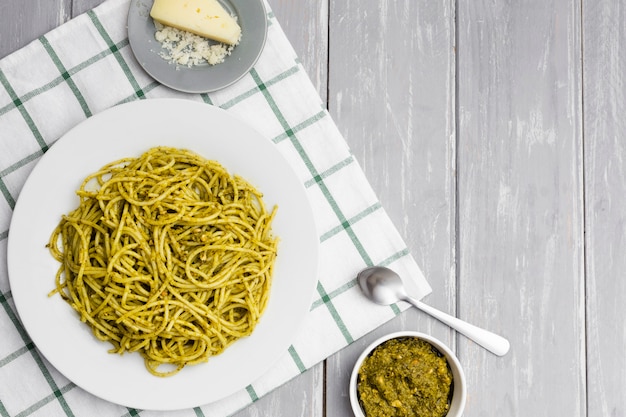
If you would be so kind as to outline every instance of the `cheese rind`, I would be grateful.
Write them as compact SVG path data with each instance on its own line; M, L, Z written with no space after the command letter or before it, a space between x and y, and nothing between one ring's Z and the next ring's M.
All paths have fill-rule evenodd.
M193 33L220 42L232 45L236 45L239 41L241 34L241 29L234 18L221 6L217 0L155 0L149 15L156 21L164 25Z

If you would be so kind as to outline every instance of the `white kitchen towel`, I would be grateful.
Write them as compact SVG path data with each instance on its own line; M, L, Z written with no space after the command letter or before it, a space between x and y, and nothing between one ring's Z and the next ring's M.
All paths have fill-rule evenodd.
M124 102L164 97L182 98L221 107L242 119L272 141L291 164L305 188L314 212L320 241L320 265L316 293L308 315L293 343L271 370L240 392L217 402L175 412L141 412L141 416L227 416L248 405L397 315L405 306L382 307L365 300L355 283L356 272L368 265L385 265L391 267L410 280L413 295L420 298L430 292L430 288L399 234L385 212L317 93L275 17L267 4L268 36L262 55L250 73L228 88L209 94L185 94L164 87L147 75L137 63L129 46L126 24L130 0L108 0L96 8L70 21L0 61L0 416L34 415L57 416L136 416L138 411L102 400L84 391L66 378L43 358L21 324L12 299L7 270L7 243L12 213L24 182L39 159L58 138L91 115Z

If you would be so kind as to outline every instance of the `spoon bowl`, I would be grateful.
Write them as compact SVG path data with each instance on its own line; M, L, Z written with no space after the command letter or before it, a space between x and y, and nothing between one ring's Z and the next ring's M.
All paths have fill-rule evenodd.
M403 283L399 275L390 269L382 267L372 267L361 271L358 275L358 283L363 293L372 301L380 305L391 305L401 300L405 300L407 296Z
M388 305L403 301L408 303L441 321L498 356L502 356L507 353L510 347L508 340L487 330L482 329L427 305L407 294L400 276L389 268L378 266L363 269L357 276L358 285L365 296L375 303L382 305Z

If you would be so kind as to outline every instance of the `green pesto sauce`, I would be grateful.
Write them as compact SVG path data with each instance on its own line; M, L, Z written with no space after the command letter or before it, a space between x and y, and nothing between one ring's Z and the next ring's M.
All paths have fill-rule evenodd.
M365 359L359 371L357 388L360 403L367 417L444 417L449 409L453 379L451 371L445 358L428 342L412 337L390 339L379 346Z

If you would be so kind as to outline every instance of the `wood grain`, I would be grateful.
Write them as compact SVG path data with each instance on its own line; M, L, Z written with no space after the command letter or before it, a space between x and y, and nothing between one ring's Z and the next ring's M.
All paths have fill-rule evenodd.
M296 2L292 0L273 0L270 5L278 21L298 55L306 71L323 101L327 98L328 57L328 14L329 0L312 0L304 2Z
M624 393L626 382L626 330L623 319L626 314L626 281L623 276L626 269L626 160L626 118L626 90L624 84L624 70L626 66L626 37L625 10L623 2L599 1L595 2L583 2L583 15L584 108L585 192L586 200L587 330L588 417L626 416L626 397Z
M330 3L329 52L329 110L382 203L433 287L433 293L424 300L440 309L454 314L456 292L454 259L455 243L455 188L454 29L454 10L451 1L427 1L400 0L377 2L349 1L334 1ZM351 415L348 397L349 375L356 359L366 345L381 335L403 329L417 330L432 334L454 346L451 330L422 313L410 310L327 360L326 417Z
M71 3L72 4L71 11L71 16L74 17L86 12L104 2L104 0L72 0Z
M465 339L459 339L459 357L465 368L470 392L466 417L492 415L521 416L543 415L582 416L586 414L585 379L585 332L583 236L583 192L581 110L581 47L580 2L558 0L546 2L487 2L461 1L457 10L458 32L458 245L459 317L489 327L511 339L512 350L505 358L497 359Z
M28 0L18 1L10 0L0 2L0 22L2 25L0 31L0 58L26 45L52 29L65 22L71 14L71 0L48 0L44 1L32 0Z

